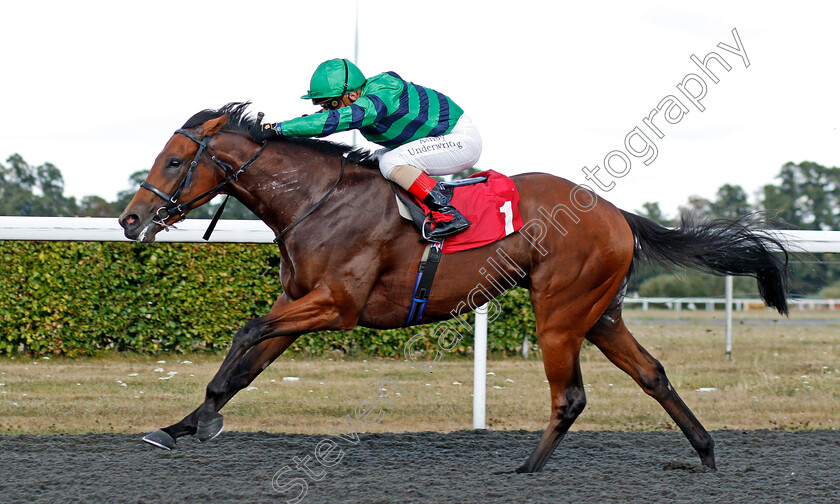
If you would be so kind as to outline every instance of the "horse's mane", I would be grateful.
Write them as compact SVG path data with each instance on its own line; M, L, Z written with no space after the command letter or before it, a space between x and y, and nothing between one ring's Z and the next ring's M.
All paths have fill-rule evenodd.
M186 129L194 128L209 120L228 114L229 118L221 131L233 131L247 134L256 124L257 119L253 117L247 110L251 102L231 102L218 109L205 109L193 115L181 128ZM337 157L346 156L348 160L363 166L378 167L378 162L371 151L364 148L350 146L342 143L306 138L299 138L279 137L275 141L284 142L306 146L320 153Z

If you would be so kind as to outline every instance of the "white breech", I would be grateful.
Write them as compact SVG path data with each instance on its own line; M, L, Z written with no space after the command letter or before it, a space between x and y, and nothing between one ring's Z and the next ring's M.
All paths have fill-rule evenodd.
M381 149L375 154L379 159L379 165L381 173L390 180L391 173L396 166L403 165L415 166L431 176L440 176L453 174L469 168L476 164L482 151L482 143L480 134L468 116L462 115L450 133L436 137L422 138L391 149Z

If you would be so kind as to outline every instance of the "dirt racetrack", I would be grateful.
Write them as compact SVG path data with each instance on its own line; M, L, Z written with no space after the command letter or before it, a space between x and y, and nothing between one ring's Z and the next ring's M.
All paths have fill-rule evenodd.
M705 471L682 433L570 432L541 474L493 474L514 469L529 455L541 433L521 431L464 431L449 433L360 434L358 439L324 436L226 432L204 446L189 438L181 438L178 449L170 452L141 443L139 435L113 434L0 436L0 501L14 503L75 502L141 503L164 502L226 503L300 502L305 503L468 503L548 502L815 503L840 503L840 431L715 431L718 472ZM294 456L303 461L320 481L314 481L295 465ZM325 439L318 457L333 464L327 468L313 459L318 444ZM325 450L335 442L331 454Z

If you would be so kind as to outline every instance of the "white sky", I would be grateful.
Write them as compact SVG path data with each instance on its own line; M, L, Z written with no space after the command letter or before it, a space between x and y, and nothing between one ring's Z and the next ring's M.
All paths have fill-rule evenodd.
M635 157L627 176L615 180L615 189L600 195L631 212L647 201L656 201L672 216L691 194L711 198L722 183L741 184L751 195L774 178L783 163L808 160L839 167L840 90L837 27L839 8L832 2L594 2L516 2L359 0L359 65L367 76L393 69L405 79L445 92L464 108L481 130L485 146L479 167L509 174L543 170L583 184L582 167L600 165L611 150L624 149L624 137L637 125L650 136L641 121L668 94L688 103L675 87L689 73L703 74L688 58L716 51L733 67L728 73L711 63L721 82L708 84L704 113L693 107L675 126L659 122L665 138L654 138L659 155L648 167ZM321 61L334 57L353 58L355 1L190 1L102 2L78 0L70 2L4 2L0 7L3 114L0 120L0 159L19 152L31 166L50 161L64 173L67 196L96 195L111 199L128 187L129 174L149 167L173 131L199 110L248 99L273 122L316 110L299 97L307 90L310 74ZM735 46L732 29L736 27L751 65L747 68L739 57L716 46L720 42ZM330 138L350 142L349 133Z

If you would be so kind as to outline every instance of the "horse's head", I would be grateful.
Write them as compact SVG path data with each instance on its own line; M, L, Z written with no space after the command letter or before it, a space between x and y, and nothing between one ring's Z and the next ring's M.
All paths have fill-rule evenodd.
M221 190L220 183L230 179L229 166L218 161L212 154L213 135L220 131L229 117L228 113L218 117L210 119L195 127L180 129L172 136L156 159L145 181L118 220L127 238L141 242L152 243L159 231L183 219L190 210L206 203Z

